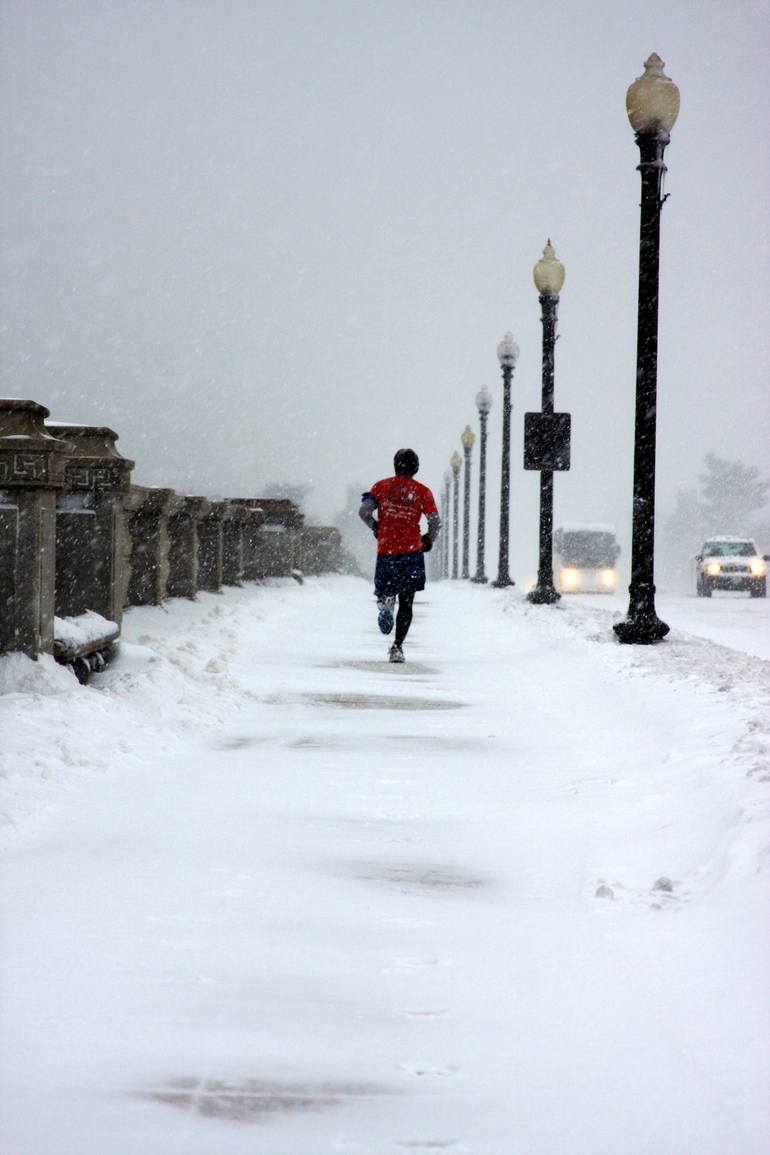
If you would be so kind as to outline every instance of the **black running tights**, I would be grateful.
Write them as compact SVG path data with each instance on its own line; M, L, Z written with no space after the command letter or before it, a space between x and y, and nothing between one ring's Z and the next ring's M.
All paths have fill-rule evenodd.
M413 608L414 592L400 592L398 599L398 609L395 621L396 628L395 637L395 644L402 646L406 637L412 620L413 612Z

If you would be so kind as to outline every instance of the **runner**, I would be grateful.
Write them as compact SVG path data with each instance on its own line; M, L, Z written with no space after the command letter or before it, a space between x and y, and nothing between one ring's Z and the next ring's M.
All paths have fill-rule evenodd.
M358 515L371 529L377 539L377 559L375 573L375 592L378 608L378 625L383 634L390 634L394 624L394 605L398 596L398 611L395 618L395 640L389 651L389 662L404 663L403 645L411 623L414 593L425 588L425 568L423 554L431 549L441 525L434 497L430 489L413 479L419 468L419 456L411 449L399 449L394 458L395 475L378 481L363 496ZM424 514L427 521L427 532L421 535L420 520Z

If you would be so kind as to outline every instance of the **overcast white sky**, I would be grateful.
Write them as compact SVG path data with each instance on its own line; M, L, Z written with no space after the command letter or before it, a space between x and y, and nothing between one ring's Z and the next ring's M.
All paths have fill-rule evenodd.
M768 469L768 117L768 0L588 0L584 3L484 0L296 0L2 0L2 392L44 402L55 419L109 424L119 432L122 451L137 460L136 480L190 491L252 495L278 479L313 484L310 512L330 519L343 504L346 489L390 472L393 449L411 444L422 457L421 479L436 489L483 382L494 392L489 455L499 460L501 402L495 343L511 327L522 349L514 384L513 531L536 545L537 476L520 472L522 413L539 407L541 327L531 270L549 234L566 268L556 366L556 404L573 413L573 471L556 479L556 517L616 521L625 539L630 522L639 201L638 152L623 108L626 88L655 50L682 91L681 113L670 143L662 230L658 472L661 509L695 474L707 449Z

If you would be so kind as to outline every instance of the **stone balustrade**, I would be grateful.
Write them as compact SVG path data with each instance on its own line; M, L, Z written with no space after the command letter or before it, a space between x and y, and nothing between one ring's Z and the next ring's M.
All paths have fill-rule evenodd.
M205 497L175 495L168 513L168 575L166 583L166 596L171 597L181 597L193 599L197 594L200 562L200 522L210 514L211 502Z
M81 680L103 664L120 630L125 607L159 604L171 597L195 598L199 591L219 592L223 586L274 577L340 570L343 556L338 530L305 526L302 513L290 500L250 498L219 500L176 494L172 489L131 484L133 464L116 449L117 435L111 428L48 421L49 410L33 400L0 398L0 654L19 651L35 659L42 652L72 665Z
M169 549L168 518L175 496L172 489L131 485L124 502L131 543L131 561L127 600L127 605L160 605L166 595L166 584L169 572Z
M288 499L262 499L259 503L263 517L253 557L251 571L253 578L258 579L285 575L300 569L300 539L304 524L304 518L300 510Z
M244 534L245 510L241 507L227 500L222 525L222 580L224 585L240 585L244 571Z
M313 575L333 571L337 572L342 568L343 556L342 539L339 529L328 527L304 527L301 536L301 547L300 568L303 573Z
M265 520L265 516L258 499L230 499L228 504L241 510L242 521L241 525L242 543L242 580L247 581L258 580L261 575L257 572L259 567L256 562L259 552L261 528Z
M57 618L74 617L90 610L119 625L127 595L128 561L130 552L123 501L130 488L130 478L134 463L124 458L116 448L117 434L109 428L47 422L46 427L51 434L70 443L71 451L65 462L65 482L56 499L55 605Z
M210 592L217 592L222 588L223 580L223 522L227 507L226 501L213 501L204 515L198 523L199 563L197 584L199 589Z
M50 413L45 407L31 400L7 399L0 403L0 652L18 651L32 657L53 651L55 604L55 537L56 495L64 488L66 459L71 447L65 440L56 438L45 429L44 420Z

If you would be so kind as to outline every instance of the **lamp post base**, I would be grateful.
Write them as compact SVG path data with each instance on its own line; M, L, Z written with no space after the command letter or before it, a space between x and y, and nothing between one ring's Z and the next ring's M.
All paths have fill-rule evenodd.
M555 589L553 585L538 585L526 595L526 600L533 604L554 604L561 599L561 594Z
M512 587L516 584L508 575L498 577L492 584L493 588L503 588Z
M654 603L655 586L646 583L639 587L630 587L630 604L626 619L614 625L613 629L619 641L626 644L653 644L661 640L669 633L670 627L657 616Z
M622 622L616 623L613 628L619 642L629 644L653 644L661 640L668 634L670 627L655 616L651 617L635 618L629 618Z

